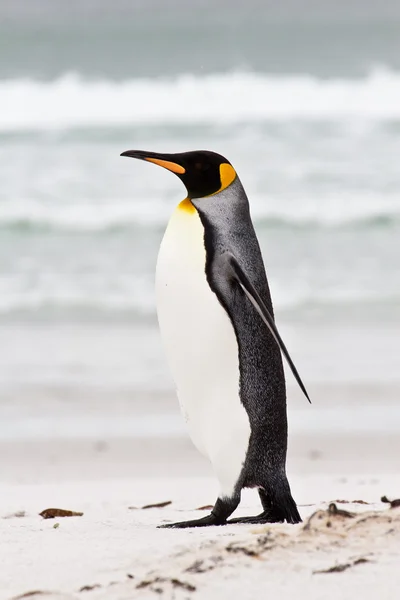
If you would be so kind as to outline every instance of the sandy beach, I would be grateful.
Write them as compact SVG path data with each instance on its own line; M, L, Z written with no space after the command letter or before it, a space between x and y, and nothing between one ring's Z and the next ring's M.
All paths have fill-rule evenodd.
M157 524L196 517L201 507L214 502L217 486L208 466L185 437L134 439L9 441L0 445L0 565L0 598L6 600L33 592L49 598L88 598L118 600L129 598L253 598L273 594L283 598L331 599L335 598L395 598L400 582L398 566L400 557L400 509L379 501L384 494L391 500L400 496L400 442L398 436L372 434L341 436L296 435L291 438L288 463L291 485L304 522L299 526L280 525L256 526L236 525L196 530L159 530ZM259 509L255 491L246 490L238 514L256 514ZM82 516L44 519L38 514L49 507L83 512ZM142 509L145 505L170 502L167 506Z

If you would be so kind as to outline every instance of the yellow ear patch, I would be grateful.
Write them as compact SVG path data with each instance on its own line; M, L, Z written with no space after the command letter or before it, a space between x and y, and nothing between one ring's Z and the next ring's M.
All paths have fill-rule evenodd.
M235 169L231 165L227 163L222 163L219 168L220 172L221 187L215 192L209 195L213 196L219 193L228 187L234 181L237 176Z
M232 166L227 163L223 163L220 165L220 169L221 187L219 191L221 191L228 187L234 180L236 177L236 172Z
M195 213L196 209L192 202L191 202L189 198L186 198L180 202L177 208L178 210L189 214L191 213Z
M164 168L168 169L168 170L177 174L181 174L185 173L185 168L178 164L173 162L160 159L152 158L148 157L144 160L151 162Z

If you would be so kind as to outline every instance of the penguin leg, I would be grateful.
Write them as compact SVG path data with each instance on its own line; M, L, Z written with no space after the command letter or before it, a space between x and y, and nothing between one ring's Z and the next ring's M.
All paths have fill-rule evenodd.
M227 524L240 523L254 524L277 523L282 523L286 521L293 524L301 522L301 518L299 514L295 503L289 492L289 497L285 497L281 507L279 502L273 502L272 498L267 494L263 488L259 488L259 495L263 508L263 512L256 516L234 518L229 520Z
M236 495L229 498L218 498L212 511L209 515L199 519L161 525L157 528L185 528L202 527L220 525L225 525L229 516L232 514L237 507L240 501L240 495Z

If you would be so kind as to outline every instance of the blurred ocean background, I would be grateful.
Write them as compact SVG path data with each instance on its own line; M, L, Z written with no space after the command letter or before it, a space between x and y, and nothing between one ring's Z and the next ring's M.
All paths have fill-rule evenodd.
M184 428L165 400L174 394L159 337L155 313L154 274L157 252L169 215L185 192L178 179L163 169L118 157L122 151L133 148L172 152L207 148L227 156L238 171L247 192L267 269L279 327L314 402L313 408L307 407L288 372L289 405L292 428L296 431L342 429L399 431L400 415L397 390L400 379L400 5L397 1L259 0L69 0L0 0L0 437L77 436L175 434Z

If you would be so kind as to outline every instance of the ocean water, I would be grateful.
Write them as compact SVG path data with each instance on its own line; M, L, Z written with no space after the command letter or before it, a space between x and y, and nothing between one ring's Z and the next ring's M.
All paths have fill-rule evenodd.
M400 316L400 8L397 2L281 2L169 1L61 2L47 0L0 2L0 322L0 410L9 435L16 418L24 432L23 417L38 388L47 399L43 412L55 411L54 396L69 388L76 405L85 406L88 389L108 389L111 397L122 389L133 395L173 390L157 331L154 291L154 274L157 251L170 213L185 193L178 179L163 170L118 155L131 148L170 152L209 148L227 156L237 169L248 194L267 269L279 326L307 385L398 383Z

